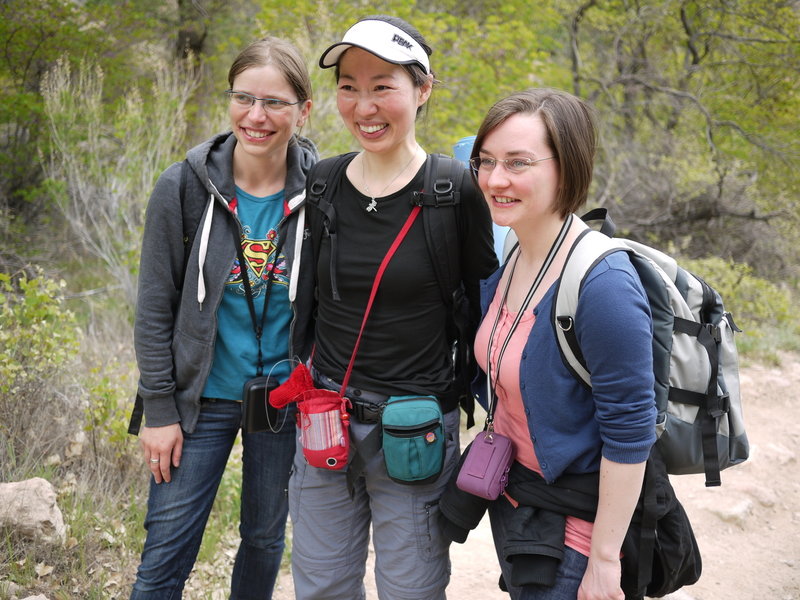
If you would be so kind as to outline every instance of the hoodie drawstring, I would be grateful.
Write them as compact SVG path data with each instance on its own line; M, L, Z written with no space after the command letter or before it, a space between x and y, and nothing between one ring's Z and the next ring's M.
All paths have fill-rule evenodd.
M293 258L289 280L289 300L292 304L295 301L297 293L302 246L304 240L305 220L305 207L301 206L298 211L293 253ZM289 203L289 208L293 209L297 204L302 203L305 198L305 190L299 195L294 197Z
M199 310L202 311L202 307L206 294L206 290L203 271L207 252L211 226L213 218L214 206L214 195L209 193L209 201L205 219L203 223L201 235L200 244L198 255L198 264L199 270L197 292L197 300L199 304Z

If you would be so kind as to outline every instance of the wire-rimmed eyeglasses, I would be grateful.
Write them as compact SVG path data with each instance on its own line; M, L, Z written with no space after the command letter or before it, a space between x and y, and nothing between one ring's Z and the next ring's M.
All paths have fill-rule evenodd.
M469 159L470 166L475 173L483 172L487 174L492 172L498 163L502 163L505 169L509 172L515 174L521 173L537 163L555 158L554 156L537 159L532 159L524 157L517 157L505 159L497 159L490 157L473 157Z
M276 113L285 111L291 106L296 105L304 101L300 100L294 102L290 102L274 98L259 98L247 93L229 89L224 93L228 94L233 104L243 109L250 109L254 105L256 101L260 102L263 109L267 112L272 112Z

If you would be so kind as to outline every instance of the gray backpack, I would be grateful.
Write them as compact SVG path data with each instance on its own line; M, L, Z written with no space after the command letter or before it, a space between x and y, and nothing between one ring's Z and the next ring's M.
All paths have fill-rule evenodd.
M720 470L742 462L748 458L749 446L744 428L738 371L738 356L733 332L740 332L730 313L725 311L720 294L699 277L680 267L672 257L636 241L610 237L615 228L604 209L598 209L584 216L585 221L602 220L600 231L588 230L574 243L558 283L552 318L564 362L578 379L591 386L590 377L576 339L574 322L583 280L596 264L611 252L627 251L647 294L653 317L653 345L658 446L670 474L705 473L707 487L720 485Z

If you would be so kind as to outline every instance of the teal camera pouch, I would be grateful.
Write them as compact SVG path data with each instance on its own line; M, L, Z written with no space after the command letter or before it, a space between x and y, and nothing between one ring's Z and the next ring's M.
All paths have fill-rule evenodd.
M445 453L445 443L444 420L440 404L433 396L391 396L383 409L381 420L382 428L382 444L385 464L389 477L396 482L409 485L430 483L436 480L443 469Z

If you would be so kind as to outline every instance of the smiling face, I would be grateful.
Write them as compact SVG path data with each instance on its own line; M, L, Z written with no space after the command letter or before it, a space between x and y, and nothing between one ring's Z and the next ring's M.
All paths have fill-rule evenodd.
M547 132L539 114L519 113L511 116L485 136L478 153L481 158L492 158L498 161L493 170L478 169L478 183L488 205L493 221L499 225L517 227L558 216L555 205L559 184L558 160L542 160L515 174L508 171L499 160L519 158L537 160L553 156L553 152L547 142Z
M337 83L337 106L344 123L365 151L390 153L403 147L415 144L415 121L417 109L426 102L430 94L432 86L430 80L421 87L416 87L407 71L401 66L387 62L364 50L354 47L347 50L339 61L339 75Z
M310 110L311 102L307 101L293 106L288 106L279 111L266 111L258 100L250 108L242 108L232 101L230 105L230 117L232 130L238 141L234 155L265 159L273 157L285 157L288 143L296 128L302 125L307 118ZM247 68L236 76L232 85L233 90L246 93L259 98L274 98L288 102L296 102L298 98L294 90L280 70L273 64Z

